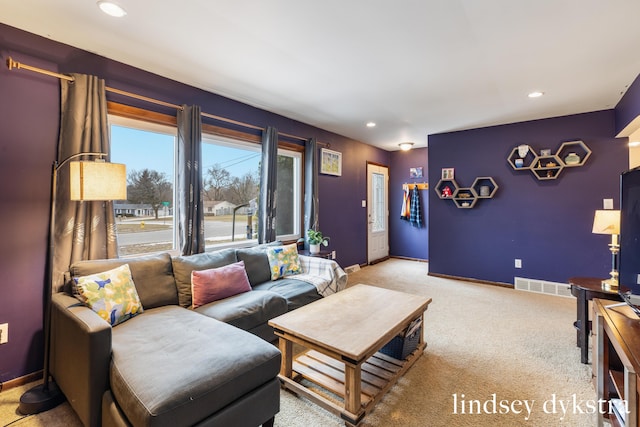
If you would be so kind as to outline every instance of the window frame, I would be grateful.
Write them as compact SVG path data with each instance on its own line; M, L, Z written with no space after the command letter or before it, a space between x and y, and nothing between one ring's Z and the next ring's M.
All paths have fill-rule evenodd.
M147 123L151 131L154 125L160 125L173 128L177 132L177 120L176 116L127 105L111 101L107 101L107 107L109 118L113 117L115 121L125 122L128 118L130 123ZM303 144L291 142L282 139L280 134L278 141L278 153L287 152L298 159L299 188L294 188L294 202L298 207L298 215L294 215L297 222L296 227L300 234L285 235L276 237L286 243L294 242L304 235L303 223L304 208L303 204L305 183L304 165L305 161L304 154L305 148ZM202 122L202 137L203 141L207 138L217 138L228 141L232 144L242 144L251 143L261 146L262 138L258 129L251 133ZM229 244L211 245L205 248L205 252L222 249L228 247L244 247L257 245L257 241L249 241L231 242ZM173 249L167 252L178 254L179 250L177 246L178 238L178 229L177 218L174 214L174 236ZM174 180L178 173L177 157L174 152ZM174 213L177 200L177 186L174 181ZM138 255L152 254L152 252Z

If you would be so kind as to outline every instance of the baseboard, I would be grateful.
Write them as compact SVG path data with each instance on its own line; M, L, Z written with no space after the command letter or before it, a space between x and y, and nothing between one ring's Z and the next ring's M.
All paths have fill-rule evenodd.
M514 277L514 289L518 290L551 295L567 297L572 297L570 284L564 283L560 283L534 279L518 277Z
M10 380L4 382L0 382L0 392L4 391L36 381L42 379L43 372L42 370L20 377Z
M368 263L371 265L377 264L387 260L391 258L389 256L385 256L387 257L380 258Z
M428 275L430 276L442 278L447 279L457 280L480 284L510 288L513 288L514 285L505 283L489 281L478 279L455 276L429 272Z
M412 261L423 262L427 263L430 261L427 259L423 259L410 257L398 256L392 255L391 258L397 259L408 260Z

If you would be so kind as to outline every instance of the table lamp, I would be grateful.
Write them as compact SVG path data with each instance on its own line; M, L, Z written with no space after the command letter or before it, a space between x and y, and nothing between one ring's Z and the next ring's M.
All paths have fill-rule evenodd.
M602 286L604 290L612 291L616 291L618 287L617 257L619 250L618 236L620 232L620 210L596 210L595 213L592 232L595 234L606 234L611 235L611 242L609 246L612 256L612 269L610 273L610 278L602 281Z

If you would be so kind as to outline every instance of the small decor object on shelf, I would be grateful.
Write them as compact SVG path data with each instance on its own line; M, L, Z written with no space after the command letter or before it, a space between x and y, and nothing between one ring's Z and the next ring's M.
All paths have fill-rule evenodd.
M544 157L545 156L551 156L551 149L541 149L540 154L540 155Z
M443 168L441 174L441 179L444 180L453 180L454 178L454 168Z
M527 154L529 150L529 146L525 144L522 144L518 146L518 155L521 157L519 158L524 158Z
M447 198L452 196L452 192L450 187L449 186L445 186L442 191L442 197Z
M517 159L514 160L514 161L517 168L521 168L524 164L524 160L521 158Z
M570 165L574 165L579 164L581 159L579 155L574 152L571 152L564 158L565 164Z
M327 247L330 237L323 236L322 232L311 229L307 230L307 236L309 244L309 250L311 254L316 254L320 252L320 245Z

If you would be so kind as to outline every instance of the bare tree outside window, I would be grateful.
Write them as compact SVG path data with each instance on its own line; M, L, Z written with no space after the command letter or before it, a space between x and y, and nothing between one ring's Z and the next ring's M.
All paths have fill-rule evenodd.
M130 171L128 177L128 185L127 189L129 202L149 205L153 210L155 215L155 219L159 219L159 211L164 202L173 200L173 192L172 185L167 179L165 174L154 170L146 169L139 171Z

